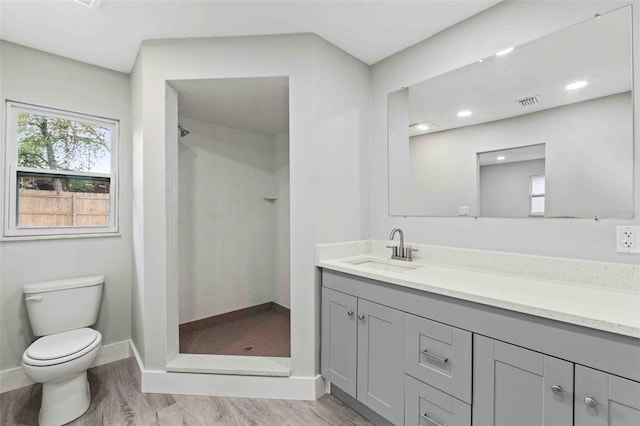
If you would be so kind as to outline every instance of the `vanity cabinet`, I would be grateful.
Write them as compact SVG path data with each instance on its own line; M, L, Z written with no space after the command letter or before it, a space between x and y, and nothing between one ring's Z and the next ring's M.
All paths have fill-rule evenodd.
M542 425L569 426L573 425L573 364L569 362L475 334L474 339L474 389L473 414L474 424L487 426L492 425Z
M404 313L388 307L326 288L322 288L322 345L321 368L322 375L342 390L394 424L404 424L403 343Z
M345 273L322 269L321 371L323 376L342 391L394 424L417 425L481 426L500 425L640 426L640 343L638 339L448 297Z

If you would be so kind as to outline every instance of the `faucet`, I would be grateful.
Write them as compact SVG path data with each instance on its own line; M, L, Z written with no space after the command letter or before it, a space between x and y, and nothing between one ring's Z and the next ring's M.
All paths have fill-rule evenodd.
M394 240L396 232L400 235L399 246L390 245L386 247L393 250L391 258L393 259L407 261L412 261L413 259L412 254L415 250L416 252L419 250L409 247L405 248L404 243L404 235L403 231L399 228L393 228L390 235L390 240Z

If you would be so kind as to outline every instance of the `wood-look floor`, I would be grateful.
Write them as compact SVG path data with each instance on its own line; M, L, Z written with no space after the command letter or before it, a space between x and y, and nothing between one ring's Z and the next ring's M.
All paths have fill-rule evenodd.
M297 401L155 394L140 393L134 360L131 358L91 369L88 373L92 396L91 406L83 416L69 424L74 426L129 425L262 425L276 426L285 425L371 425L368 421L331 395L326 395L316 401ZM41 384L31 386L0 394L0 425L36 425L41 397Z

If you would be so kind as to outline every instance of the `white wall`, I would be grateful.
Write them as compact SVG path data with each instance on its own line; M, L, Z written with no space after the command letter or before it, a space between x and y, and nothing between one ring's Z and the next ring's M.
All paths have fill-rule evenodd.
M142 312L144 322L145 368L163 370L168 360L175 355L168 350L175 345L169 340L177 339L177 282L168 279L176 255L166 248L178 226L171 222L173 189L167 179L167 166L177 154L176 136L165 132L166 80L270 76L290 76L290 195L291 217L290 238L291 256L292 376L314 376L318 373L319 355L319 287L314 253L316 243L362 239L369 235L369 220L369 67L314 35L300 35L243 37L144 42L136 67L143 77L135 84L142 87L142 155L136 158L135 167L143 168L144 187L133 202L144 205L142 229L145 254L136 257L136 269L144 269L143 282L137 283L144 294L136 310Z
M618 254L615 250L615 226L640 224L638 172L640 161L640 126L635 125L635 220L551 219L537 219L463 218L393 217L388 214L387 131L387 94L437 75L442 74L490 55L507 45L519 45L549 33L593 17L597 13L602 13L625 5L630 2L591 2L538 1L534 2L503 2L374 65L372 69L373 105L372 117L371 236L377 239L386 239L390 229L397 226L402 227L409 241L440 245L475 248L629 263L638 263L639 255ZM636 64L640 59L640 31L634 32L634 55ZM634 24L640 23L640 2L634 0ZM640 87L640 67L634 69L635 91ZM634 117L637 124L640 107L636 95Z
M180 116L180 123L192 133L179 139L178 172L179 223L178 228L179 288L179 322L184 323L276 300L275 270L279 270L276 247L282 240L276 223L277 209L281 200L273 202L263 199L279 192L276 185L276 142L274 137L200 121ZM286 173L289 164L281 164L280 174ZM288 143L283 147L288 154Z
M128 75L85 64L2 41L0 45L0 81L2 118L6 99L69 110L120 120L119 217L120 236L116 237L33 240L0 242L0 370L19 367L22 353L33 339L27 316L21 288L25 283L87 275L104 274L106 278L101 308L96 327L103 335L103 345L130 339L131 333L131 113ZM0 132L4 142L4 128Z
M482 166L479 169L479 210L481 216L492 217L527 217L530 213L530 176L545 175L545 159L540 159Z
M289 245L290 237L290 211L289 152L289 131L273 136L275 147L275 194L278 199L274 204L275 212L275 241L273 281L273 302L290 309L290 249Z

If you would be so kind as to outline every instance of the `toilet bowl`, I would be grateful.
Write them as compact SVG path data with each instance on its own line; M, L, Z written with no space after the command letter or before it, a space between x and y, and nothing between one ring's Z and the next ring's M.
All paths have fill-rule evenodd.
M96 359L102 340L101 333L88 327L43 337L37 340L23 353L22 362L22 367L26 375L34 381L43 384L43 394L39 418L40 426L62 425L82 415L88 409L91 399L86 372Z
M43 384L42 393L42 401L38 421L41 426L58 426L68 423L84 414L90 405L91 399L90 389L87 377L87 370L94 362L101 347L102 337L98 331L87 327L96 322L104 279L103 275L53 281L24 285L24 292L29 320L35 335L41 337L33 342L24 352L22 358L22 367L25 374L34 381Z

